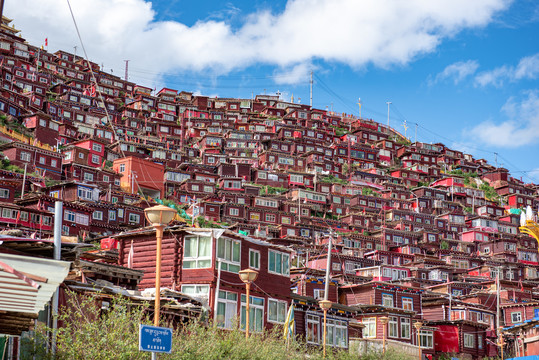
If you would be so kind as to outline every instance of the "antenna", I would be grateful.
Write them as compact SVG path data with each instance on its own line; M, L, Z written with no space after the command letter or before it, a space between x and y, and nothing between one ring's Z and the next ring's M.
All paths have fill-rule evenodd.
M361 113L361 100L362 99L358 98L359 114L359 118L362 118Z

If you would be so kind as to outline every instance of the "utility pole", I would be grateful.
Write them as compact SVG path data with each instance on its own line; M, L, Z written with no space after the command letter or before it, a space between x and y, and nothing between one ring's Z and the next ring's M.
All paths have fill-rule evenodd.
M313 72L311 69L310 76L310 105L312 109L313 103Z
M503 339L501 321L500 300L500 275L501 267L499 266L498 265L497 270L496 286L497 296L496 300L497 302L497 332L500 349L501 359L503 359Z
M362 118L361 109L361 100L362 99L358 98L359 113L359 117L360 119Z
M386 102L387 106L388 106L387 119L387 125L389 129L390 121L390 104L392 104L392 102L388 102L390 101Z
M27 173L27 167L28 163L25 163L24 173L23 178L22 188L21 195L21 199L23 199L25 190L26 177Z
M74 61L76 61L77 47L75 44L74 49Z
M495 158L495 164L496 168L498 168L497 157L498 153L496 152L494 152Z
M403 125L405 132L405 138L407 138L407 128L408 130L407 122L405 119Z
M419 124L415 123L415 141L417 144L417 131L418 125Z
M130 60L124 60L125 64L125 81L128 81L128 64Z

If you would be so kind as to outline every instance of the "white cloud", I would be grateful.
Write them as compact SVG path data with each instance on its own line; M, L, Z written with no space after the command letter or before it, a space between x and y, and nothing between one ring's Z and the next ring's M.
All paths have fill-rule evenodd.
M282 69L281 67L274 72L273 77L276 84L304 84L309 81L310 75L311 70L314 70L314 66L309 63L302 63L294 65L290 68Z
M476 76L475 81L476 86L484 87L490 85L497 87L502 87L505 81L510 81L512 82L523 79L535 79L539 77L539 53L534 55L522 58L516 67L505 65L502 66L489 71L481 72Z
M281 14L263 11L245 15L245 22L236 29L220 19L199 20L192 26L173 21L157 21L151 3L143 0L70 0L90 59L119 70L123 67L123 59L131 59L130 67L144 69L146 79L151 74L175 71L211 72L218 75L251 65L262 64L284 68L292 67L298 71L315 60L343 63L355 68L370 64L381 67L406 64L420 55L434 51L440 42L466 28L486 26L496 13L507 8L512 0L407 0L289 0ZM55 0L19 0L6 2L4 14L13 19L16 26L31 43L41 45L46 36L49 40L49 49L72 51L74 45L79 45L66 2Z
M431 85L449 79L453 79L454 84L456 85L462 81L467 77L473 75L479 67L479 63L474 60L470 60L466 61L457 62L447 66L444 70L436 75L435 79L431 83Z
M527 91L523 99L509 98L500 111L506 116L506 120L499 123L489 120L481 123L469 130L465 130L468 137L485 144L495 146L510 148L515 148L525 146L536 143L539 133L539 91Z

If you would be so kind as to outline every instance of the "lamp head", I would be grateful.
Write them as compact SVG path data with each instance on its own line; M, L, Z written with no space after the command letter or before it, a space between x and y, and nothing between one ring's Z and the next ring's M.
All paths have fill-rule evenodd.
M319 302L319 306L320 306L322 310L326 310L326 311L330 309L332 305L332 302L328 300L322 300L320 301Z
M166 225L170 223L174 218L177 212L177 211L173 209L163 205L159 205L144 209L144 212L147 220L152 226L159 225Z
M257 280L258 272L254 270L250 269L245 269L240 271L239 272L239 276L242 281L247 284L249 284Z

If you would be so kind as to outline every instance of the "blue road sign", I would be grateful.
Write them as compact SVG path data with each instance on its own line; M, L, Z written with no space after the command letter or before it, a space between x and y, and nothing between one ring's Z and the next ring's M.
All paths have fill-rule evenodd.
M157 352L166 353L171 353L172 343L172 329L170 328L157 327L139 324L139 351Z

